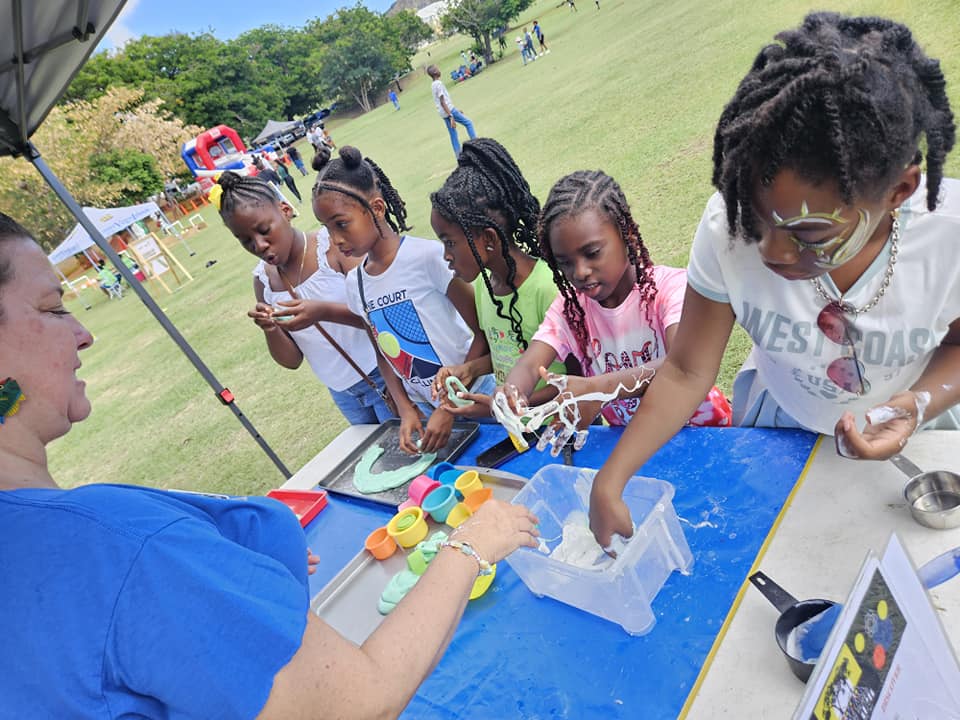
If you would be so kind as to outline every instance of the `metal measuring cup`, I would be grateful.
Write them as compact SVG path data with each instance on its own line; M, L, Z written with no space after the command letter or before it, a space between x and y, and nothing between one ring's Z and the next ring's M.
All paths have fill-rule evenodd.
M903 455L898 454L891 457L890 461L909 478L904 490L904 497L915 520L922 525L935 529L950 529L960 526L960 475L949 471L924 471Z

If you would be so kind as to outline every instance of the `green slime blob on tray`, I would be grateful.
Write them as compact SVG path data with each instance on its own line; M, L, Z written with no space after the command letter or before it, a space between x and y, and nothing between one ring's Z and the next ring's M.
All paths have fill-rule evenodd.
M354 486L360 493L367 494L378 493L398 487L421 474L431 466L436 458L436 453L425 453L408 465L391 470L374 473L371 468L386 450L379 445L372 445L364 453L358 462L354 471Z

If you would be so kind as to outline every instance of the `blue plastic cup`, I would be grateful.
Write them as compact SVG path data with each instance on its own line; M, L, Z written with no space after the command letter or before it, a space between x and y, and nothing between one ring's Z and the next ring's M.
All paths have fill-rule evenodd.
M441 477L440 476L445 472L455 470L455 466L448 462L441 462L429 468L425 474L435 480L442 482Z
M453 468L443 472L438 479L443 484L453 486L458 478L463 474L463 471Z
M456 491L452 485L441 485L429 493L422 501L421 508L426 512L437 522L445 522L449 513L458 502Z

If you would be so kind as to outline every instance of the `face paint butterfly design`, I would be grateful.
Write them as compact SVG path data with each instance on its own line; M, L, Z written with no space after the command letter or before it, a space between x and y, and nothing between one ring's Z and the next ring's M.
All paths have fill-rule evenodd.
M837 267L847 262L863 248L872 233L869 210L858 209L858 221L850 230L835 237L813 243L805 242L790 234L789 239L802 251L808 251L816 255L816 266L828 269ZM807 203L802 201L800 215L784 219L775 211L771 212L776 228L789 229L801 224L832 226L848 225L850 221L840 215L841 209L836 207L832 213L810 212Z

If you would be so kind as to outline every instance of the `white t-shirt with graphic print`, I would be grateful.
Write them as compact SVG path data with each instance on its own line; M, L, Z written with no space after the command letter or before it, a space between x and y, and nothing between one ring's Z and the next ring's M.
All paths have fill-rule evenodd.
M443 259L443 246L438 242L406 235L401 238L401 245L391 265L379 275L370 275L363 267L364 263L349 272L346 282L348 307L352 312L367 319L381 349L397 375L402 379L411 400L437 406L430 396L431 382L441 366L460 364L464 361L474 336L445 292L455 275ZM364 303L361 299L357 273L362 273Z
M855 347L870 388L862 397L839 388L826 377L829 364L849 351L825 337L816 324L817 316L826 304L809 281L787 281L763 266L757 245L729 238L723 199L717 193L709 200L695 236L688 269L689 286L708 299L729 303L754 344L745 368L751 365L757 370L747 399L735 398L736 407L748 406L765 391L801 426L820 433L833 434L836 422L847 409L863 423L865 411L912 385L919 378L952 322L960 316L960 180L944 179L937 211L929 212L926 207L926 179L902 207L900 215L901 235L899 253L891 283L876 306L853 319L861 337ZM882 282L891 252L889 243L843 298L859 308L872 300ZM840 296L829 275L820 279L830 297Z

